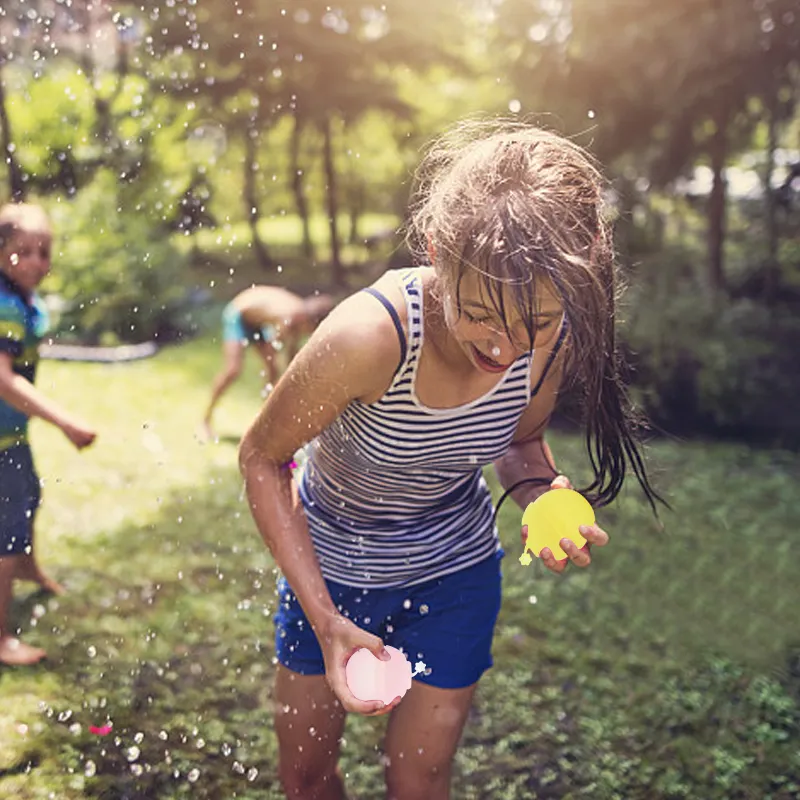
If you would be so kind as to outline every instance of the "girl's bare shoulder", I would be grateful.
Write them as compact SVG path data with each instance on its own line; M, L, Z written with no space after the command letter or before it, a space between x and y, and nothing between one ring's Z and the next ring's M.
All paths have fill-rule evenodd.
M398 366L402 351L400 338L390 313L380 300L369 292L361 290L351 295L338 304L315 331L305 348L307 358L322 357L338 370L351 388L351 395L369 403L377 399L388 389ZM395 310L404 329L407 315L402 291L396 276L387 272L371 286L382 294Z

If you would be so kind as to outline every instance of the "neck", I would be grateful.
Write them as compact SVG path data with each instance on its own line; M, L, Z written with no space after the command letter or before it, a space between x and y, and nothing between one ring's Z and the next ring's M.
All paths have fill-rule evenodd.
M25 298L29 298L32 294L32 292L24 290L21 286L8 275L4 270L0 269L0 278L4 281L14 290Z

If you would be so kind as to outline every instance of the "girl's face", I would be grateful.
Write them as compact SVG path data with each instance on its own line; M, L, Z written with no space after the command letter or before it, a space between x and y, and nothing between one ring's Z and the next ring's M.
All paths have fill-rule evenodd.
M514 306L510 292L504 299L506 311L510 317L505 325L475 273L464 276L460 286L460 310L454 293L445 293L444 312L448 328L475 367L483 371L493 373L501 373L507 370L517 358L537 347L546 346L557 333L563 314L561 305L551 289L545 286L539 287L537 294L539 305L533 342L530 337L523 319Z
M24 291L30 293L35 289L48 273L50 269L51 245L51 234L44 232L17 231L11 238L6 245L0 252L2 271Z

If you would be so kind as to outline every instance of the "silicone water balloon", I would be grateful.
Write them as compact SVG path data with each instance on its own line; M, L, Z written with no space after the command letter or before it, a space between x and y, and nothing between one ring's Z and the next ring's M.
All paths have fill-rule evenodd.
M420 661L416 666L416 671L412 673L411 665L402 651L390 646L384 647L391 657L391 661L381 661L365 648L358 649L349 659L346 665L346 678L348 686L355 697L365 702L379 700L387 705L397 697L403 697L411 687L412 675L425 670L425 665Z
M558 488L545 492L527 506L522 518L522 526L527 525L528 532L524 551L519 562L525 566L531 563L531 553L538 558L542 548L549 548L558 561L568 557L559 544L562 539L569 539L580 548L586 543L586 539L579 533L579 527L593 525L595 521L594 510L588 501L578 492L571 489Z

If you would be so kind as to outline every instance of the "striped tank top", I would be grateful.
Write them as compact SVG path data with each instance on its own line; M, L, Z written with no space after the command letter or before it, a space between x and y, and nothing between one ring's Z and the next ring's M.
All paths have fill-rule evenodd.
M488 393L467 404L446 410L422 405L414 389L424 333L421 277L417 269L399 272L407 309L408 329L407 339L393 306L375 290L369 290L382 301L393 318L401 340L402 361L387 392L375 403L351 402L341 415L310 444L299 488L315 549L324 578L347 585L376 588L395 588L413 585L462 570L498 553L500 549L490 493L481 469L503 455L511 444L520 417L531 399L531 352L517 359Z

